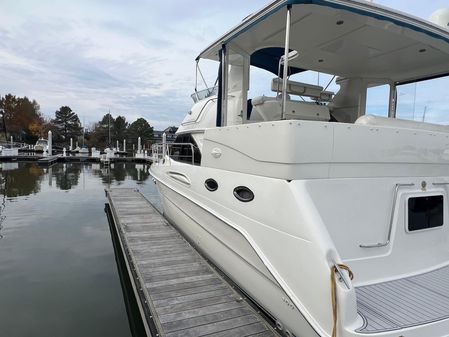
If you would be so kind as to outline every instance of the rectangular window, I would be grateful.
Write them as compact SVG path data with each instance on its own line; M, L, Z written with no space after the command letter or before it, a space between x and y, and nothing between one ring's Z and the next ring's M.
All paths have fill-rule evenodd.
M408 199L408 231L414 231L421 230L443 226L443 221L444 199L442 195L433 196L413 197Z

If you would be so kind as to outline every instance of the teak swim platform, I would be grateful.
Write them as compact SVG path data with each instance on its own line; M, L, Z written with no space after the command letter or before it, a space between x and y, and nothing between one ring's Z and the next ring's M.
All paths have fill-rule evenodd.
M106 191L113 222L127 266L128 271L148 336L244 336L262 337L279 336L265 318L249 300L233 286L231 281L221 274L204 258L195 249L153 206L138 190L126 188L114 188Z

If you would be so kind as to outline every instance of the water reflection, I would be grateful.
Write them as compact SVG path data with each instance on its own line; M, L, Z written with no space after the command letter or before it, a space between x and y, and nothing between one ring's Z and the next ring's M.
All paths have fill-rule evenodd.
M0 207L0 239L4 238L3 237L2 233L3 225L4 220L5 222L6 216L4 213L5 213L6 201L7 196L6 193L6 178L1 177L0 184L0 189L1 197L2 201Z
M26 196L32 194L34 194L40 191L41 183L43 179L44 170L36 165L20 165L17 163L2 163L2 170L0 173L0 178L4 186L2 193L8 197ZM13 166L4 164L16 164Z
M42 183L47 179L50 187L55 183L58 189L67 191L72 189L81 183L80 179L83 173L99 177L104 185L108 187L112 185L119 185L128 180L133 180L138 184L142 184L150 178L149 165L145 164L117 163L112 164L106 167L97 163L88 163L84 164L74 163L67 163L59 164L46 168L41 167L35 163L2 163L1 166L0 176L2 187L1 193L9 197L26 196L40 192Z
M50 176L55 178L56 184L57 187L62 190L69 190L78 185L80 175L82 166L78 164L69 163L69 164L65 163L48 169L51 170Z
M103 167L98 164L92 164L92 173L100 177L102 181L105 185L110 185L114 183L117 185L121 185L121 183L128 179L134 180L137 184L141 184L145 182L150 176L149 169L149 165L145 164L139 164L119 163L121 162L111 164L111 167Z
M57 164L49 168L41 167L34 163L2 163L0 171L0 319L1 336L15 337L30 336L36 337L59 336L71 337L88 336L131 337L131 333L121 288L107 219L104 212L105 197L104 188L121 187L137 188L149 198L157 201L157 192L153 183L146 183L149 177L148 165L136 165L129 163L116 163L107 168L94 163L79 164L75 163Z

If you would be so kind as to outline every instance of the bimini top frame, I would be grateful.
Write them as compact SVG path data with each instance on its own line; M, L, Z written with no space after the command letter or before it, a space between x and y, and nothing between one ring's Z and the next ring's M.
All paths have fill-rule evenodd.
M285 27L286 9L291 6L291 31L290 50L298 50L299 56L289 64L289 74L308 69L344 77L373 78L386 78L397 84L432 77L442 76L449 73L449 31L424 20L365 1L347 0L277 0L250 16L203 51L198 57L219 61L221 51L224 45L231 45L250 56L252 65L274 72L285 47Z

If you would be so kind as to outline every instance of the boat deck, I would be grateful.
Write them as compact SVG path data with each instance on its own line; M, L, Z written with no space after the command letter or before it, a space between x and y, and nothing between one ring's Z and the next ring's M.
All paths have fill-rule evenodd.
M133 284L134 290L148 335L173 337L178 336L251 336L258 337L279 336L276 332L249 302L214 269L150 203L142 194L133 189L118 188L106 190L115 227Z
M365 324L356 332L367 333L377 333L406 328L438 321L449 318L449 266L434 271L406 278L356 288L358 309L359 313L364 320Z

